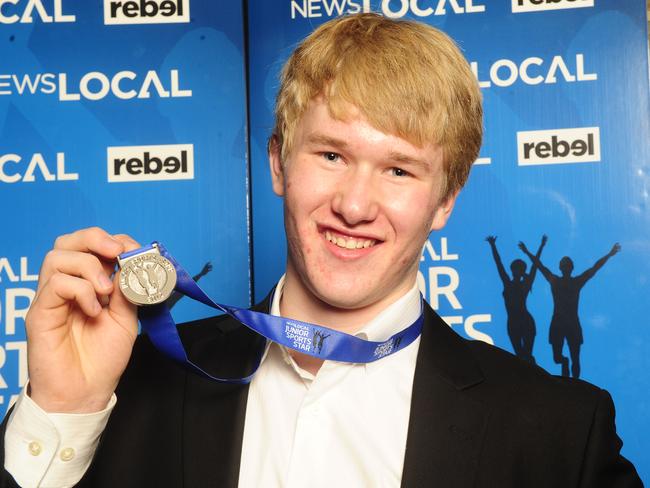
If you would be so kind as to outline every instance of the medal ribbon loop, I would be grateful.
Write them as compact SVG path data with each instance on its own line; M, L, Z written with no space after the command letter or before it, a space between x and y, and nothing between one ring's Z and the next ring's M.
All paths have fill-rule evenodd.
M395 353L409 345L420 335L423 323L422 302L420 316L410 325L384 341L370 341L326 327L215 302L203 291L187 272L160 243L155 242L148 246L119 255L120 263L139 254L156 250L175 267L177 279L175 290L208 306L220 310L267 339L302 353L326 360L355 363L369 363ZM166 304L160 303L155 305L139 307L138 316L143 329L148 335L154 346L166 356L205 378L222 383L245 384L250 382L260 364L264 351L260 351L252 374L242 378L218 378L208 373L189 359L182 343L175 323Z

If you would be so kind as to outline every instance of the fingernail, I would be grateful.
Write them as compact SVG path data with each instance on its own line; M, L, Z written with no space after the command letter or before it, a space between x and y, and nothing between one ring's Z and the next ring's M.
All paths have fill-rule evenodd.
M112 286L112 282L111 281L104 273L100 273L98 277L99 284L104 288L108 288Z

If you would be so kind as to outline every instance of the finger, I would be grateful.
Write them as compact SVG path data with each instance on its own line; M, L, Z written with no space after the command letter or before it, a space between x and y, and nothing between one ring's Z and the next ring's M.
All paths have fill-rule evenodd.
M85 279L61 273L54 273L43 287L38 297L34 302L33 313L41 312L48 314L54 309L73 302L77 304L81 311L90 317L96 317L101 311L101 306L98 300L94 287L91 282Z
M123 245L123 250L120 254L134 250L143 246L127 234L115 234L111 237ZM105 262L105 268L107 271L108 276L113 276L116 270L116 260L110 260Z
M90 252L109 259L113 259L124 251L124 245L118 240L99 227L91 227L58 237L55 242L54 248L59 249L84 252Z
M63 273L71 276L80 277L92 283L96 293L102 295L109 295L114 287L109 277L112 271L106 269L108 264L103 262L92 254L82 252L57 249L49 252L44 259L39 278L39 290L43 284L48 282L51 276L57 273Z
M137 306L133 304L126 299L119 286L119 280L120 272L116 273L113 281L114 285L115 291L110 297L110 300L108 304L108 310L115 318L120 323L127 323L126 321L130 318L135 316L137 308Z
M116 270L116 266L117 262L116 259L104 259L100 257L99 256L99 260L102 266L104 272L109 278L112 281L113 276Z
M124 246L124 252L132 251L143 246L130 236L126 234L116 234L112 236L112 237L119 242Z
M116 272L113 281L116 292L111 295L109 305L109 311L120 319L120 322L129 317L133 316L136 312L137 307L126 299L119 287L119 272ZM117 234L112 236L124 246L124 252L128 252L142 247L140 243L135 240L127 234Z

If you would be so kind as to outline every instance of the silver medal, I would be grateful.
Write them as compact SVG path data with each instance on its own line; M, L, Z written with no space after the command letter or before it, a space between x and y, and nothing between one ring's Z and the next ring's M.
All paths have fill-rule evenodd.
M160 254L158 248L154 243L153 248L125 259L118 259L118 263L121 268L119 283L121 291L130 302L139 305L154 305L165 301L173 291L177 280L176 271L172 263Z

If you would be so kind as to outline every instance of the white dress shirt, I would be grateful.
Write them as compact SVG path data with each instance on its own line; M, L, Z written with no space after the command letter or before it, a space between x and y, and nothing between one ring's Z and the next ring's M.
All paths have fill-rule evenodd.
M300 487L329 488L337 486L382 488L400 486L405 451L413 382L419 338L405 348L373 363L359 364L326 361L315 376L299 368L283 347L272 342L260 368L251 383L248 395L239 480L239 488L296 488ZM416 320L420 313L420 294L415 285L408 293L388 307L360 330L356 336L373 341L384 341ZM278 316L283 279L279 281L270 312Z
M239 488L307 487L399 487L401 480L409 417L412 386L420 338L396 353L368 365L326 361L315 376L300 368L283 347L271 342L249 389L244 432L239 481ZM9 420L5 436L5 467L22 487L62 488L76 485L88 468L115 401L115 395L105 410L91 414L46 414L23 391ZM356 335L367 340L383 341L414 322L420 313L420 296L416 285L412 289L364 326ZM278 316L284 277L278 283L270 312Z
M27 386L24 387L8 421L5 433L5 468L22 488L56 488L71 487L79 481L89 466L116 400L114 394L105 409L99 412L90 414L58 414L46 413L26 394Z

